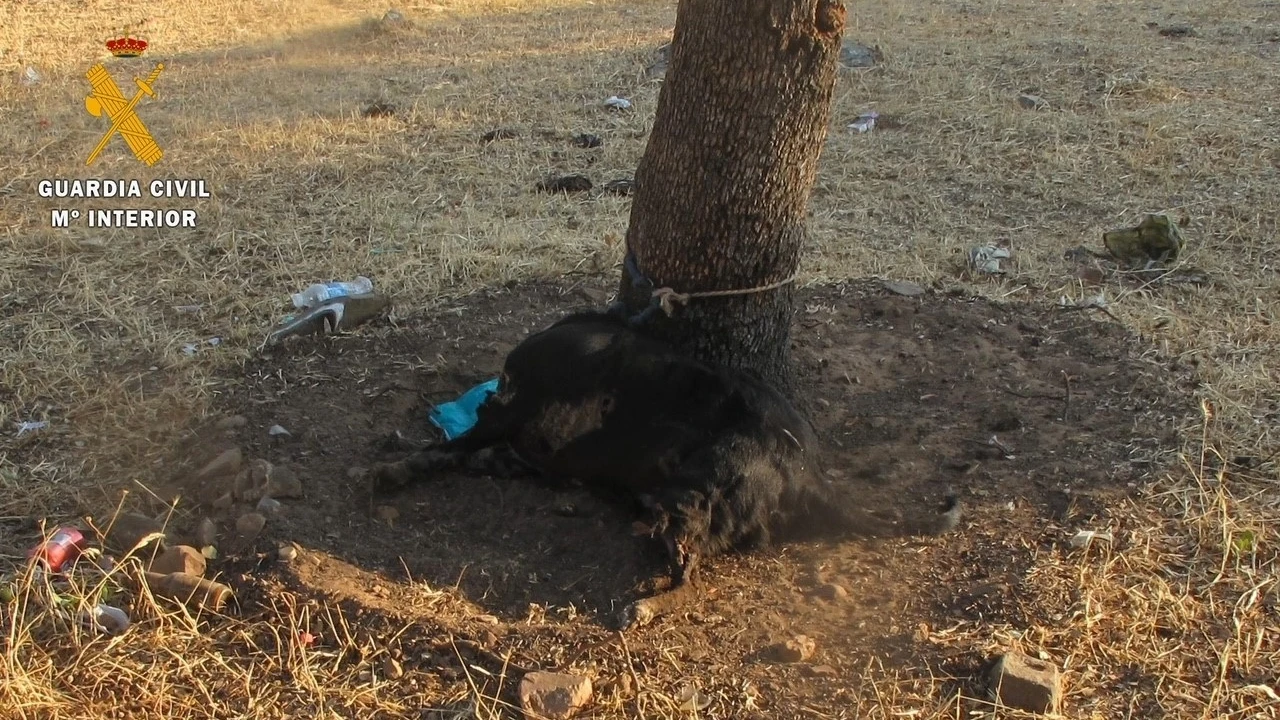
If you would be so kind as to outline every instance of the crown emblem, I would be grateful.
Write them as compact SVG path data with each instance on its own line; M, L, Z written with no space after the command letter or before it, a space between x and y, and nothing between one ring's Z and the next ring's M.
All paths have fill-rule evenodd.
M127 58L140 57L148 47L148 41L142 37L132 28L126 27L119 36L106 41L106 48L116 57Z

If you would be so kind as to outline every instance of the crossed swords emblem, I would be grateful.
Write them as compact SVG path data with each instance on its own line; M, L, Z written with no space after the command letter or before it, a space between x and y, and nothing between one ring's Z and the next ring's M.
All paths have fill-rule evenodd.
M164 154L134 110L144 95L155 97L153 86L165 66L159 62L145 80L134 77L139 90L132 98L126 101L115 81L101 63L94 65L86 74L94 92L85 98L86 111L98 118L105 112L112 122L111 127L101 139L87 160L85 165L90 165L101 153L114 135L118 132L140 162L152 167Z

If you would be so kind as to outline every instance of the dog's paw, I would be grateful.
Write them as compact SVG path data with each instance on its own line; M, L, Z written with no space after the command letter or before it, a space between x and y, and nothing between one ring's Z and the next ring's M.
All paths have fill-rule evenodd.
M631 603L624 608L620 615L619 620L620 629L626 630L646 625L652 621L658 614L652 604L643 599Z

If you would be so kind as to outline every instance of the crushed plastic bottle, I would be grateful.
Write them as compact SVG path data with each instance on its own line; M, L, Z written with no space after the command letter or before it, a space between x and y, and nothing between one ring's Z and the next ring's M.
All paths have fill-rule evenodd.
M357 276L354 281L333 281L325 283L315 283L308 287L300 293L291 295L295 308L302 309L313 307L329 300L346 296L363 295L371 293L373 289L373 283L369 278L362 276Z

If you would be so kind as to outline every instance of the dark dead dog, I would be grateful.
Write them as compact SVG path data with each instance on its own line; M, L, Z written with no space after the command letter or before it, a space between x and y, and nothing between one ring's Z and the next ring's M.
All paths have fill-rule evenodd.
M432 446L399 462L380 465L372 472L375 492L394 489L452 467L484 468L483 459L504 445L526 464L547 476L576 479L589 488L631 498L649 511L654 533L664 541L671 563L670 591L632 603L624 613L623 624L643 623L674 605L688 586L700 558L729 550L759 548L775 537L934 534L952 529L960 519L958 503L949 497L942 512L913 521L895 522L878 517L832 487L818 466L818 444L811 426L778 391L750 374L714 368L636 332L612 314L575 314L524 340L507 356L497 392L479 408L477 425L463 437Z

